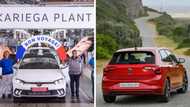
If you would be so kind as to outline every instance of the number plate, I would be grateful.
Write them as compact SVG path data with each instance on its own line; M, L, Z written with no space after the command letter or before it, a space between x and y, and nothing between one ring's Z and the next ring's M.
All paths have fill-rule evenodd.
M47 92L48 90L49 89L45 87L41 87L37 88L39 87L34 87L33 89L32 87L32 92Z
M131 88L135 87L139 87L139 83L120 83L120 85L119 83L120 87L126 87L128 88L133 87Z

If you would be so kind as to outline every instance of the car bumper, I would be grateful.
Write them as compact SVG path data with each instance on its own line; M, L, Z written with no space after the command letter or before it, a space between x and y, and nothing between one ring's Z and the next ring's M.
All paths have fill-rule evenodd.
M144 80L136 81L132 81L116 80L118 81L112 80L104 80L102 84L102 90L104 95L162 95L163 93L163 87L164 85L162 81L164 81L161 78L157 80L151 79L153 80ZM139 83L139 86L137 87L122 87L121 88L120 83Z
M39 92L41 91L35 92L37 91L33 92L32 89L33 88L39 88L39 86L38 86L35 84L23 84L13 83L13 96L16 97L64 97L66 94L66 82L65 82L61 84L44 84L40 86L41 88L44 87L42 88L47 88L47 91L43 91Z
M16 89L14 89L13 92L13 96L16 97L65 97L66 93L66 90L64 89L50 90L49 90L45 92L34 92L31 90Z

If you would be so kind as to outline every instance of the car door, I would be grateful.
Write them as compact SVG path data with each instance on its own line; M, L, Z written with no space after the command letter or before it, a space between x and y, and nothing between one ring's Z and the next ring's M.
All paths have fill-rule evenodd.
M59 57L55 51L54 53L51 54L55 54L54 55L57 61L59 66L60 66L61 71L65 78L67 83L69 84L70 82L69 69L68 63L66 63L62 64L60 59L59 58Z
M178 61L176 57L171 51L167 50L165 50L168 55L172 58L174 66L173 66L175 70L173 71L175 71L175 75L176 85L177 87L182 85L183 81L183 71L182 67L184 67L179 63L178 62Z
M171 85L171 88L175 88L177 83L176 76L177 75L176 72L175 65L172 60L171 58L167 53L165 49L162 49L158 52L160 52L162 63L163 61L163 65L162 65L165 71L166 69L167 72L167 76L169 76Z

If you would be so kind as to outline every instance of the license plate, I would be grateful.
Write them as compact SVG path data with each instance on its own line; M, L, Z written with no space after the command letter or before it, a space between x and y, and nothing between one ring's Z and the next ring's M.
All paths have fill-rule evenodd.
M47 92L48 90L48 88L44 87L34 87L33 89L32 87L32 92Z
M125 87L130 88L133 87L131 88L135 87L139 87L139 83L120 83L120 85L119 83L120 87Z

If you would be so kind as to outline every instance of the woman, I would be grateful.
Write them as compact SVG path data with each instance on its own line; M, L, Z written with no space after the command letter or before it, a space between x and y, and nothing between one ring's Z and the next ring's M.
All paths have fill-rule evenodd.
M71 97L74 98L76 94L77 99L79 99L79 87L80 77L82 73L83 67L83 62L80 56L77 56L77 51L75 50L72 51L72 56L70 60L69 61L69 69L70 81L71 93Z
M3 54L3 58L4 59L0 60L0 66L2 69L2 75L1 77L3 86L7 87L6 88L6 89L2 96L4 98L6 96L11 97L12 93L12 79L13 69L13 65L16 63L11 59L9 58L10 54L9 51L5 51Z

